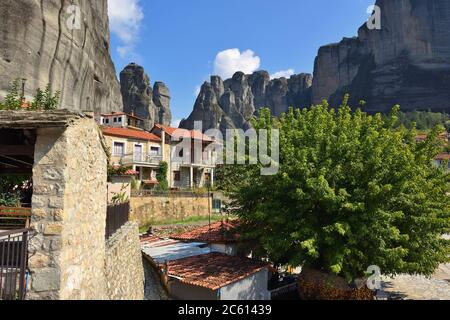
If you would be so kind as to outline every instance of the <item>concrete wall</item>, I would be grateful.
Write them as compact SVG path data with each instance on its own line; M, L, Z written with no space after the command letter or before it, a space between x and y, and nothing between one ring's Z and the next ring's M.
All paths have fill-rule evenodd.
M202 301L219 300L218 292L205 288L197 286L190 285L179 281L175 279L171 279L169 282L169 289L172 297L178 300L198 300Z
M124 226L115 234L109 239L106 245L106 269L105 267L107 286L107 293L108 299L115 300L144 300L144 274L141 251L138 233L138 225L134 222L129 222Z
M220 289L220 300L270 300L270 294L268 290L268 280L269 274L267 268L264 269L253 275L238 282L236 282Z
M132 197L130 202L132 211L130 215L130 219L138 222L141 227L152 223L169 219L182 219L194 216L209 216L209 206L212 206L212 201L208 201L208 197L182 196L176 195L166 197L162 196L136 197Z
M108 182L107 186L108 192L108 203L112 203L113 198L117 195L124 193L126 198L126 199L130 199L131 193L131 177L127 176L122 176L124 177L111 177L111 182Z

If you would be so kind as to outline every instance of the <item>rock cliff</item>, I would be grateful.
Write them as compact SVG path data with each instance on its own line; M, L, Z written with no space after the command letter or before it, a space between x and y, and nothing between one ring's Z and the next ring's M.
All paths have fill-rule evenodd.
M168 87L162 82L156 82L152 89L149 76L145 72L143 67L131 62L120 74L121 91L123 99L124 112L129 113L134 112L137 116L146 120L146 128L151 129L155 123L166 125L170 125L172 118L170 108L170 92Z
M320 48L315 64L313 87L313 102L318 103L324 98L328 98L332 104L337 104L345 93L351 93L351 102L354 106L361 98L367 102L365 109L370 112L386 112L395 104L400 104L404 111L417 109L450 112L450 0L377 0L376 4L381 8L381 30L369 30L365 23L359 30L357 38L346 38L339 43L325 46Z
M32 1L28 0L2 0L0 8L0 96L4 96L14 79L26 79L26 89L25 93L27 97L33 96L37 88L43 88L50 82L53 90L61 92L61 108L73 110L86 110L99 112L120 111L122 107L119 84L116 75L114 66L110 56L109 24L107 10L107 0L88 1L78 0L71 1L61 0Z
M359 30L356 38L344 38L341 42L324 46L319 49L314 68L314 76L302 74L285 79L270 80L268 73L263 71L250 75L236 73L232 79L223 81L217 77L212 77L211 82L204 84L198 97L191 115L180 124L184 128L192 128L194 121L202 120L205 129L211 128L248 127L248 119L263 106L269 107L275 116L287 110L288 106L305 107L318 103L327 98L333 106L339 105L346 92L351 94L350 104L357 107L360 100L366 100L364 110L370 112L387 112L396 104L400 104L403 111L418 110L426 110L450 112L450 0L377 0L375 4L381 8L381 30L369 30L365 22Z
M301 74L293 76L289 79L283 78L271 80L267 71L258 71L250 75L246 75L241 72L235 73L232 78L224 81L219 76L212 76L210 82L205 82L201 88L200 93L196 101L193 111L189 117L180 123L180 128L193 129L195 121L202 121L204 130L213 128L223 130L234 128L241 128L246 129L250 126L249 121L251 117L257 114L259 109L265 107L270 108L275 116L287 111L289 106L300 107L307 107L310 105L311 97L312 76L308 74Z

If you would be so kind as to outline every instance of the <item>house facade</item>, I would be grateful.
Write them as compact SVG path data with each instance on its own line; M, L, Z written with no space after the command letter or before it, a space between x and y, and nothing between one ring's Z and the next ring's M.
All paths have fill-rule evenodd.
M99 125L111 127L120 127L124 128L131 127L143 129L145 123L144 119L138 117L133 114L128 114L121 112L111 112L113 113L101 114L97 115L96 120Z
M216 152L214 147L218 145L214 140L198 131L181 129L156 124L150 132L144 130L145 121L134 115L120 112L96 115L97 122L101 127L106 139L107 144L111 151L111 161L113 165L130 167L137 172L139 179L148 187L154 186L158 183L156 179L156 173L163 161L168 164L167 180L171 189L181 189L196 188L214 185L214 181Z
M131 167L136 172L139 179L145 184L150 186L158 184L156 175L162 161L169 161L164 157L161 139L157 136L144 130L127 127L128 128L108 127L101 127L111 154L111 165Z
M164 155L170 159L169 166L169 183L171 188L190 188L210 186L214 185L215 164L217 155L213 147L216 143L213 139L205 135L198 131L175 128L156 124L151 131L156 136L160 137L165 148Z

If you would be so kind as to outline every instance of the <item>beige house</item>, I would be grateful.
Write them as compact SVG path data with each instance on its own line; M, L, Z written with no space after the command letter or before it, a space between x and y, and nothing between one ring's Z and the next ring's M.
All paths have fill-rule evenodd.
M117 127L101 127L111 154L111 164L129 167L138 172L138 178L144 183L149 186L153 186L158 183L156 175L162 161L168 161L168 158L163 156L163 150L161 138L153 134L140 129L128 127L129 128Z
M214 181L215 159L216 155L214 150L208 147L215 143L213 139L198 131L175 128L156 124L150 132L161 138L162 144L164 148L163 154L165 159L170 159L169 166L169 184L171 188L188 188L203 187L209 185L214 186ZM179 144L185 138L190 138L191 144L188 148L184 148ZM201 152L195 153L195 145L197 144L201 147ZM188 149L188 155L182 154Z

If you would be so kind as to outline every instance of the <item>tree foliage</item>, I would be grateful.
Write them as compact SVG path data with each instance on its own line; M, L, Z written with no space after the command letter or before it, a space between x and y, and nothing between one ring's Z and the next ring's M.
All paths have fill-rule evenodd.
M231 197L233 210L241 219L243 240L248 240L255 256L268 257L273 263L295 266L303 265L342 276L350 281L363 276L370 265L378 265L383 273L392 275L402 273L431 275L440 263L449 261L449 241L443 239L442 235L450 232L450 201L449 174L445 169L434 166L432 160L443 148L437 135L443 128L434 128L426 141L421 143L415 142L416 128L406 129L397 125L399 106L394 107L390 115L384 118L379 114L371 116L358 109L354 112L347 106L348 96L337 110L329 107L326 101L308 110L292 109L278 119L271 117L269 110L263 110L253 124L256 129L280 129L280 168L277 175L261 177L258 165L236 166L224 166L221 170L225 183L223 187Z
M435 112L415 111L410 112L398 112L398 125L402 125L409 129L415 126L418 130L425 131L433 129L436 125L445 125L450 119L449 115L442 113ZM447 128L450 129L450 127Z
M167 180L168 166L167 162L163 162L165 161L161 162L156 177L159 183L158 185L158 189L162 191L166 191L169 189L169 185Z

